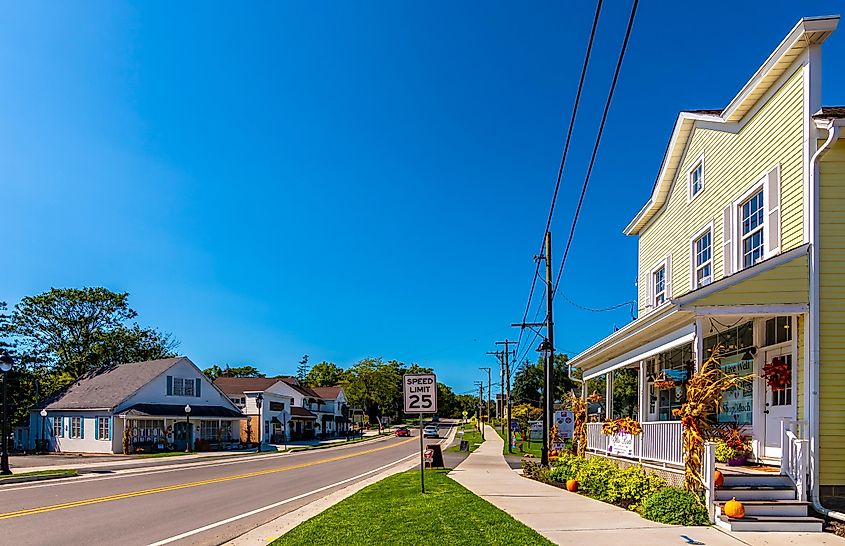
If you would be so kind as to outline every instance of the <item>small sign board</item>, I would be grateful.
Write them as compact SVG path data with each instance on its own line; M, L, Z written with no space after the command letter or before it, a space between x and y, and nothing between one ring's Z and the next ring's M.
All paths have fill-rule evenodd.
M557 426L559 439L561 442L572 438L574 431L574 413L568 410L562 410L560 411L556 411L554 416L555 420L555 425Z
M530 440L536 440L541 441L543 438L543 425L542 420L536 420L534 421L529 421L529 436Z
M614 455L633 457L634 453L634 436L626 432L618 432L608 438L608 452Z
M407 374L403 376L404 410L405 414L437 413L437 383L435 374Z

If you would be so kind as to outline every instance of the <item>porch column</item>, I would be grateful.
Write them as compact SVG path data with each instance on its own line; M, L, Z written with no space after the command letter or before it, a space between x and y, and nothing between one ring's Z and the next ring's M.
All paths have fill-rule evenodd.
M695 321L694 333L695 333L693 344L694 362L694 372L696 373L700 370L701 366L705 359L705 355L703 353L703 335L702 337L703 327L702 318L697 317Z
M612 418L613 412L613 375L611 371L606 374L606 382L605 405L605 419L608 420Z
M639 365L638 383L637 387L639 399L638 410L638 414L637 418L639 422L645 421L648 399L646 372L646 365L645 360L640 360Z

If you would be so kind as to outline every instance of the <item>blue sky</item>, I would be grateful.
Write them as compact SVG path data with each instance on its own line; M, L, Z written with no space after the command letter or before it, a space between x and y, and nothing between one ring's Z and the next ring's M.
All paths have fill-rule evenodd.
M497 339L519 334L508 325L521 319L546 216L595 3L533 3L527 7L505 2L378 3L356 2L233 4L152 2L63 4L3 3L4 32L0 36L0 164L4 237L0 298L11 302L52 287L99 285L129 293L143 323L172 333L195 363L254 364L267 373L291 373L302 353L346 365L369 355L430 365L458 391L470 390ZM635 298L636 241L620 232L647 199L679 109L724 107L800 17L840 13L841 1L751 3L718 1L701 4L642 2L563 282L565 295L582 305L601 307ZM553 228L557 250L562 249L627 18L628 3L606 2ZM577 352L630 320L630 312L588 313L556 301L557 349ZM824 45L824 104L845 104L845 30L838 31Z

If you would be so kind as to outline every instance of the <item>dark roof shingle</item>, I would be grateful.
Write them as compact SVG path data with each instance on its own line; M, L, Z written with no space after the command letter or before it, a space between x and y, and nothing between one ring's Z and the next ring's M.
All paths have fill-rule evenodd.
M240 377L219 377L214 381L214 385L218 387L221 391L228 395L242 394L246 392L264 391L279 381L279 378Z
M185 406L178 404L154 404L142 403L133 405L120 413L130 416L157 416L180 417L185 416ZM222 406L196 405L191 405L190 417L241 418L245 418L242 413Z
M815 119L838 119L845 118L845 106L833 106L829 107L823 107L816 113L812 117Z

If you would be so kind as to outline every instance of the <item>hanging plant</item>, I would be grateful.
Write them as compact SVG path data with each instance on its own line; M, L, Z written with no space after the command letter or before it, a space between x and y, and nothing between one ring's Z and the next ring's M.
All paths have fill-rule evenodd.
M789 365L783 357L776 357L769 363L765 364L762 370L762 374L770 388L775 391L783 390L791 386L791 370Z
M595 403L601 402L603 400L603 396L596 391L592 391L594 392L587 397L588 402Z

